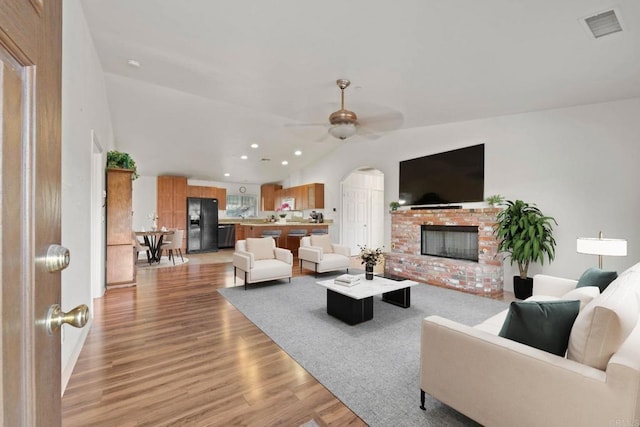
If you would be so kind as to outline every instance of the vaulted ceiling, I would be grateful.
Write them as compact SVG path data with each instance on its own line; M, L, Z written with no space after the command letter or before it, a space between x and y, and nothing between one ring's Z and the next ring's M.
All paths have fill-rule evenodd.
M393 131L486 117L614 100L640 96L640 1L565 0L557 1L467 0L445 1L407 0L385 1L349 0L338 1L278 0L230 1L207 0L81 0L104 72L117 149L133 154L142 175L179 174L198 179L254 183L279 181L343 144L362 143L383 136L391 140ZM343 141L327 135L329 114L340 107L339 77L352 80L345 92L346 108L357 113L361 124L356 135ZM588 31L582 19L615 7L624 31L596 39Z

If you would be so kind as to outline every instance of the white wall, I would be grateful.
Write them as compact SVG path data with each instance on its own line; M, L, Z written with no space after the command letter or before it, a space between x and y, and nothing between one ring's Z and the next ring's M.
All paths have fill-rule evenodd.
M113 148L113 134L106 96L102 70L78 0L65 0L63 7L62 98L62 244L71 251L71 265L62 272L61 302L63 310L67 311L81 304L86 304L92 309L91 281L90 268L91 261L90 252L91 188L92 143L91 134L92 129L106 152ZM90 327L78 329L64 325L63 329L62 356L62 391L65 387Z
M133 230L140 230L144 229L149 230L152 226L152 221L149 217L150 214L157 213L157 176L140 176L133 181L132 192L132 203L133 215L132 222ZM143 159L139 160L143 163ZM158 227L162 226L159 223Z
M377 140L350 140L312 167L307 168L295 178L307 182L324 182L326 208L340 205L340 182L352 171L361 167L374 167L384 173L386 203L398 199L398 165L400 161L485 142L485 196L499 193L510 199L520 199L537 204L545 214L555 217L558 222L555 232L557 244L555 261L542 267L536 264L530 268L530 275L541 272L576 278L588 267L597 265L596 256L576 254L576 238L580 236L596 237L601 229L607 237L628 239L628 257L605 257L604 268L620 272L640 260L640 228L636 219L640 208L640 169L636 166L640 155L640 97L629 100L456 123L401 131L389 134ZM511 278L517 271L517 266L511 267L507 261L505 272L505 289L512 289ZM385 247L390 246L390 216L387 212L385 219Z

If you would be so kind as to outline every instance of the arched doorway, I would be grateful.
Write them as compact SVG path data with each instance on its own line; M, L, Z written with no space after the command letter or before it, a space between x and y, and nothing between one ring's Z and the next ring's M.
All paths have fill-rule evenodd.
M342 204L341 231L341 242L351 248L351 253L356 255L359 251L358 245L365 245L369 247L382 247L384 242L384 173L374 168L362 167L350 173L341 183Z

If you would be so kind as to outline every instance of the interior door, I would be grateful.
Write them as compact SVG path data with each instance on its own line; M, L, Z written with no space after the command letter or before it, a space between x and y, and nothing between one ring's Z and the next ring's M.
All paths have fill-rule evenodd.
M60 244L61 162L61 1L25 0L4 0L0 5L0 107L2 116L0 138L1 166L0 170L1 194L0 232L2 236L1 261L1 297L0 319L2 323L0 346L2 366L1 423L6 426L60 426L61 369L60 352L60 331L50 334L46 330L46 319L50 306L60 303L60 272L50 272L45 261L51 245ZM59 260L61 266L68 257L57 251L59 256L48 258Z
M359 249L358 245L365 245L370 246L370 237L368 227L368 223L370 216L369 190L355 187L349 187L345 185L342 192L343 200L342 243L351 247L351 253L355 254L359 253Z

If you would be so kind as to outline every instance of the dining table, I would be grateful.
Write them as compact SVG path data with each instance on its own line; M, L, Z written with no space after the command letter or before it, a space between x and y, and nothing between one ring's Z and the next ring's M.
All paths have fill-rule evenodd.
M160 263L161 255L161 247L163 240L165 236L169 236L174 234L174 230L161 230L139 231L135 231L136 238L139 236L143 237L145 245L149 247L150 257L151 262L156 262Z

